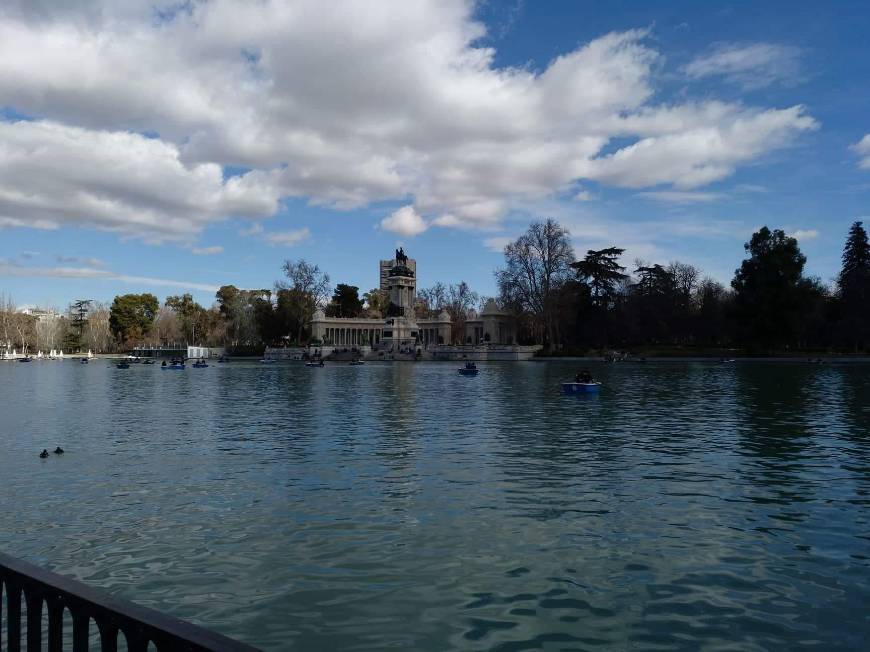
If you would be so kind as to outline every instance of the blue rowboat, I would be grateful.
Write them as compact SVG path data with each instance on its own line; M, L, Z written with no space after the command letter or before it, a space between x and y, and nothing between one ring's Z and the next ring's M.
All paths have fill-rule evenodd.
M120 362L115 366L119 369L128 369L130 368L130 364L126 362Z
M173 363L175 364L171 364L164 366L162 366L161 369L166 370L184 370L186 366L182 363Z
M192 364L193 368L206 368L210 366L206 362L202 362L197 362Z
M568 382L566 383L562 383L562 387L564 394L569 395L596 393L600 390L600 383L596 382L588 383Z

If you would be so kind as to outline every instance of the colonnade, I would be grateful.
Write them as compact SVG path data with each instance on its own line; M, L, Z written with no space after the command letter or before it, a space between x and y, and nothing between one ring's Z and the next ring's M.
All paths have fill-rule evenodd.
M324 331L324 340L334 346L353 346L374 345L381 342L383 328L372 328L364 327L349 326L340 328L334 327L326 327Z

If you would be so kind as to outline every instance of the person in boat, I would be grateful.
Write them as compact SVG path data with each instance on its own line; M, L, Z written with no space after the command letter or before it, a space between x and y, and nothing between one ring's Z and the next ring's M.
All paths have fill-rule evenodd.
M465 367L467 369L472 370L476 369L476 364L473 362L466 362Z
M164 360L162 363L162 367L166 367L167 366L167 362Z
M587 370L582 370L575 375L575 383L590 384L594 382L591 372Z
M40 458L44 459L48 457L49 457L49 455L47 449L43 449L43 450L39 455Z
M57 446L55 450L53 452L58 455L63 454L64 452L64 450L59 446Z

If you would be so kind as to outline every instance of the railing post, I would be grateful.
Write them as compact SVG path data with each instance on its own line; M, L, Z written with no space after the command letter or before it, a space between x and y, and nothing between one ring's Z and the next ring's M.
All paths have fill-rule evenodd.
M27 652L41 652L42 626L42 616L43 600L42 595L38 588L34 587L25 588L24 592L27 608Z
M117 652L117 643L118 627L113 623L103 618L97 618L97 624L100 634L101 648L101 652Z
M61 598L57 597L50 597L46 599L49 623L48 628L48 652L62 652L63 615L64 606Z
M15 584L10 584L8 578L6 582L7 596L7 648L8 652L20 652L21 596L21 587Z
M73 610L71 608L73 623L73 652L88 652L89 642L89 622L90 618L87 612L84 608L80 607Z
M126 641L128 652L147 652L149 639L144 633L141 628L129 624L127 627L122 628L123 633Z

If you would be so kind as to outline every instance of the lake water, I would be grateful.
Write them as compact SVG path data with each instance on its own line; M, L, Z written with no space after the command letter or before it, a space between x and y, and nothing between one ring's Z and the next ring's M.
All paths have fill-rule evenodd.
M0 365L0 550L267 649L351 650L706 649L862 649L870 638L870 365L665 363L590 365L604 383L600 396L561 397L558 383L573 376L579 362L482 363L479 377L459 377L454 363L299 366L238 363L174 372L138 365L122 371L102 360L86 366L67 361ZM42 461L37 452L58 445L68 452Z

